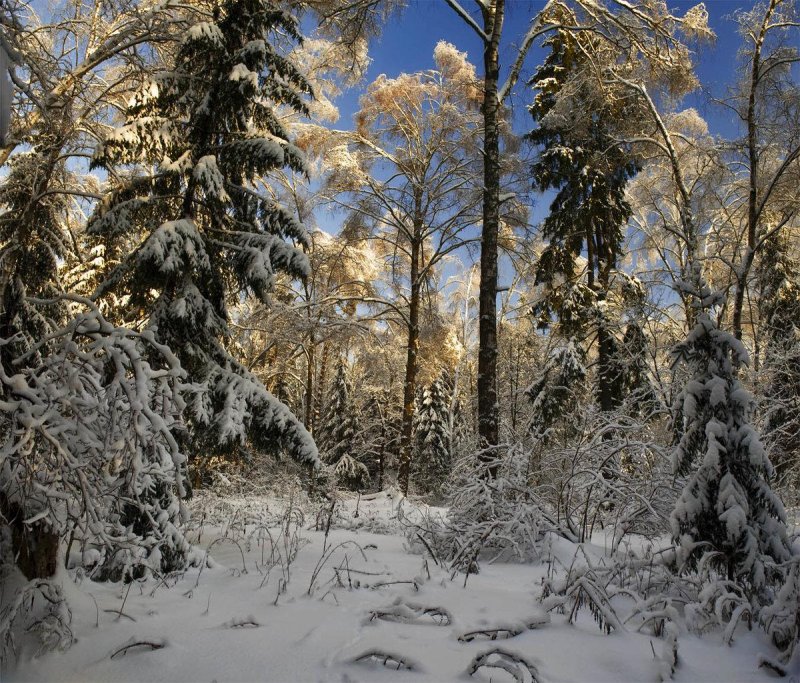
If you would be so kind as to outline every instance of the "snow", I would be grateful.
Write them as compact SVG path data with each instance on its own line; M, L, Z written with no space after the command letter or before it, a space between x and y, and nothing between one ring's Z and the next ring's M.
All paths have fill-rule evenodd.
M224 188L225 180L218 167L215 155L207 155L200 158L194 168L193 173L194 177L209 196L221 202L228 202L230 199Z
M234 66L229 75L229 80L236 82L243 82L250 85L251 88L258 88L258 73L247 68L246 64L239 63Z
M224 37L218 25L212 22L198 22L189 28L186 37L186 41L199 41L203 40L220 46L224 44Z
M663 662L655 657L670 642L626 629L604 636L587 611L579 613L575 625L567 625L565 615L546 614L537 599L550 564L485 564L464 588L463 574L451 577L429 559L408 552L396 508L403 506L406 517L422 510L393 491L341 500L328 537L307 503L301 526L284 525L288 501L269 496L224 498L201 492L192 502L197 522L190 536L209 560L208 565L162 581L153 578L129 584L63 580L72 611L75 642L69 650L32 658L33 649L23 649L18 664L1 672L6 683L26 681L313 681L405 681L510 680L497 669L481 669L470 679L465 673L475 657L498 646L532 664L543 681L656 681L663 670ZM674 681L765 681L771 679L758 665L758 653L770 650L762 631L738 626L733 647L723 646L720 634L701 637L679 633L679 661ZM569 560L576 546L554 536L550 565ZM458 637L488 629L506 629L519 634L496 642ZM603 540L598 537L585 550L592 558L604 555ZM292 546L298 551L293 562L284 561ZM280 560L269 560L273 547ZM412 668L396 670L399 661Z

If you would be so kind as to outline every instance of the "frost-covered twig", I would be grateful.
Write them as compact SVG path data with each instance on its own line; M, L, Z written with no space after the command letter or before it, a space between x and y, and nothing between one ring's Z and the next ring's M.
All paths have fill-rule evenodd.
M133 642L130 642L119 648L112 653L109 658L112 659L117 656L124 656L131 649L139 647L147 648L152 651L164 648L166 645L166 641L162 639L158 640L137 640L133 639Z
M336 551L342 548L352 546L358 549L364 561L368 561L365 553L359 544L351 540L347 540L328 548L323 547L323 551L313 570L307 591L307 595L312 595L318 578L321 571Z

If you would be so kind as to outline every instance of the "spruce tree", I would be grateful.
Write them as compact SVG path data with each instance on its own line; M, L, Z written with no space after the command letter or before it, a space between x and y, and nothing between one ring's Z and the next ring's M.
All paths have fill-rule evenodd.
M793 482L800 480L800 365L800 286L798 282L800 267L789 257L787 244L773 240L765 250L758 274L761 285L762 315L765 323L766 340L763 371L768 379L764 387L764 411L763 420L764 438L767 445L779 479L787 477Z
M259 189L260 181L286 169L305 174L305 161L279 119L278 107L305 114L304 97L311 89L299 70L276 45L301 39L297 23L280 5L269 0L224 0L215 6L213 17L197 12L165 68L145 83L129 104L126 123L112 132L97 150L93 165L109 169L117 180L115 189L94 214L89 229L105 242L108 260L120 260L96 295L111 291L128 296L128 317L144 320L157 339L175 351L196 389L186 409L196 452L229 454L248 442L263 450L287 449L299 462L317 463L317 450L305 427L225 348L229 333L229 303L249 294L265 302L278 270L299 278L308 274L307 258L296 245L308 245L307 233L295 217Z
M449 460L451 464L462 454L474 449L474 434L467 421L467 416L459 395L458 369L454 372L444 368L440 376L446 400L446 413L449 449Z
M345 362L340 362L328 402L326 414L320 429L318 440L322 451L322 460L333 468L337 482L341 485L358 491L369 486L370 478L368 468L360 461L361 432L356 407L351 398L351 390L347 377L347 368Z
M647 360L648 354L648 341L644 331L639 323L635 320L631 320L628 324L614 360L618 368L622 393L625 398L625 410L630 416L648 418L658 409L659 401L655 388L651 379L651 375Z
M532 169L534 187L542 192L555 191L549 213L542 225L542 234L548 243L541 256L536 273L536 283L543 286L544 295L533 308L542 328L557 319L563 337L584 337L593 329L597 338L598 370L595 384L598 402L602 410L611 410L620 404L622 389L618 370L612 359L618 350L613 330L617 322L610 317L607 301L613 285L613 278L622 249L623 228L632 211L624 195L627 182L639 170L630 150L618 142L614 127L624 118L633 115L631 98L610 98L604 91L587 55L596 52L600 41L590 33L557 31L544 43L551 51L528 84L538 92L528 110L537 126L527 137L540 151ZM585 252L587 259L585 267L579 259Z
M386 387L368 389L368 397L363 412L365 425L363 430L364 434L364 463L367 467L370 474L370 478L378 489L383 490L385 483L385 475L390 461L394 458L401 439L401 431L400 427L402 406L398 402L390 389Z
M547 443L558 433L568 437L575 432L573 417L581 396L584 392L584 385L587 374L583 352L571 339L569 342L556 348L549 357L540 376L525 392L532 402L532 415L529 429L534 437L543 443Z
M415 458L415 481L420 488L431 493L440 493L443 484L450 470L451 462L451 436L449 422L449 406L444 376L440 375L434 382L423 390L416 419L416 432L417 452Z
M752 398L737 380L737 369L747 362L747 350L734 335L719 328L711 312L722 298L710 290L700 276L695 276L696 291L686 291L697 303L696 323L684 341L676 347L676 361L686 363L691 377L676 399L683 418L682 433L673 455L673 466L677 474L687 477L671 518L672 532L680 551L679 555L688 568L696 568L702 559L726 578L744 584L753 595L780 577L769 565L787 560L790 556L783 505L768 484L773 470L758 434L749 422ZM684 291L692 286L682 283Z

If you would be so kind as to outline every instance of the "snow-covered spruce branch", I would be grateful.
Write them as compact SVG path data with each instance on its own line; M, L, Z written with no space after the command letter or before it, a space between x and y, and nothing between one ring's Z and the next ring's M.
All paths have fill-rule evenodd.
M39 345L42 354L26 353L14 363L15 375L0 367L3 399L0 403L0 487L4 514L16 533L15 550L27 559L20 568L33 577L52 574L59 541L71 537L84 547L97 547L102 553L105 575L116 575L130 567L161 569L162 562L180 564L189 548L177 526L186 516L180 499L184 494L182 472L185 460L175 437L180 430L185 391L191 390L174 355L149 335L113 326L85 299L69 297L85 309ZM50 548L51 557L42 557L43 547L26 547L25 536L39 529L57 541ZM2 346L13 344L14 338L0 340ZM38 306L48 303L33 299L30 304Z

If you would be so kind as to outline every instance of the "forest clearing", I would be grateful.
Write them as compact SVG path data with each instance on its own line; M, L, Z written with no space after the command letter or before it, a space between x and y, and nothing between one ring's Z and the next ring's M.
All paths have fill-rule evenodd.
M797 0L694 2L674 0L0 0L0 677L10 681L638 681L800 680L800 7Z

